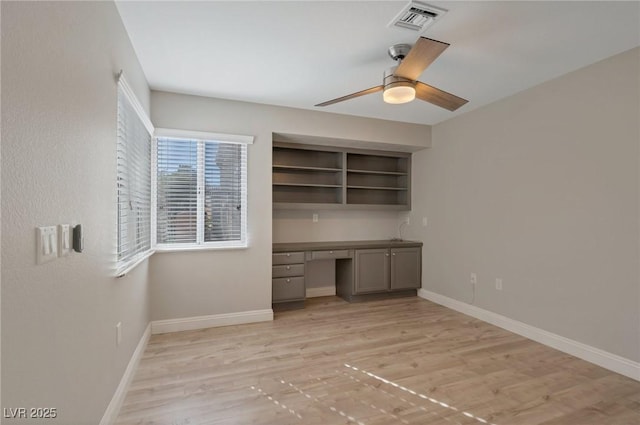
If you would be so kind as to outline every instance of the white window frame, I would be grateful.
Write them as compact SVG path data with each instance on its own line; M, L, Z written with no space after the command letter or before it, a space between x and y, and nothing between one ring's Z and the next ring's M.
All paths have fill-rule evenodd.
M120 250L120 238L122 235L121 228L125 223L121 222L119 213L117 214L116 225L116 236L117 240L116 253L116 269L115 274L117 278L123 276L154 253L154 245L155 223L153 219L154 207L152 195L154 182L153 177L153 142L154 128L145 111L135 94L126 80L122 72L120 72L117 82L118 90L118 98L122 95L132 108L138 118L144 126L149 135L150 143L150 172L149 179L151 192L149 194L150 198L148 224L150 233L149 238L149 246L146 250L125 255ZM120 146L120 127L118 123L117 128L117 145ZM116 170L116 175L120 176L119 170ZM119 194L116 194L119 203ZM119 116L120 112L118 109L117 113ZM130 172L138 172L136 171L128 170Z
M245 249L249 247L247 194L248 190L248 145L253 144L254 140L253 136L173 129L161 128L155 128L153 143L153 180L152 209L154 216L154 239L156 239L155 251L169 252L203 250L216 250ZM204 242L204 205L203 190L198 190L197 209L197 234L195 243L157 243L157 169L157 144L159 138L181 139L187 141L231 143L244 145L244 163L242 168L241 229L241 239L236 241L220 241ZM204 144L198 144L197 177L199 187L203 186L204 178Z

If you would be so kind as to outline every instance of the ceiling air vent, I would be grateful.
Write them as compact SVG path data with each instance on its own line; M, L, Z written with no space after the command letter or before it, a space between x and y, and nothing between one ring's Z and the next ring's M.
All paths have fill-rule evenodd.
M411 1L389 24L388 26L397 28L410 30L419 33L425 30L447 12L446 10L423 3L415 1Z

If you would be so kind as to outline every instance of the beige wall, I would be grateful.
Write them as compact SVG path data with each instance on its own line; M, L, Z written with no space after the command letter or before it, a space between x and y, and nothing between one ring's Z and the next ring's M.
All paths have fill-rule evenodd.
M148 109L149 93L145 79L114 4L106 2L52 3L46 2L6 2L2 1L2 179L2 407L56 407L59 417L45 422L53 424L98 424L149 321L146 262L124 279L113 278L116 213L116 73L123 69L142 102ZM35 265L35 226L61 224L82 224L85 236L85 250L43 265ZM123 342L117 348L115 326L120 320L123 325ZM26 423L30 421L4 419L4 423Z
M364 140L416 150L430 145L430 126L425 126L280 107L152 91L151 99L152 121L158 127L254 135L255 143L248 148L248 208L250 248L243 250L157 253L150 259L150 275L152 318L156 320L266 309L271 308L271 242L298 241L364 239L394 236L397 232L399 213L319 211L319 223L311 223L311 212L272 212L271 197L271 163L272 133L299 134L353 140Z
M399 225L407 213L400 213L396 211L350 211L320 210L316 211L308 210L274 210L273 228L274 242L323 241L351 240L387 239L399 236ZM313 222L313 213L318 214L318 222Z
M149 320L195 316L271 308L271 243L277 241L384 238L395 236L405 213L387 212L318 211L320 221L312 224L310 211L271 211L271 132L371 141L418 150L432 145L430 127L159 92L151 93L152 120L156 126L255 135L257 141L249 148L249 249L157 254L122 279L113 279L115 212L116 73L122 68L145 106L149 110L149 89L114 5L108 2L28 3L2 2L2 157L1 161L2 269L2 407L52 406L58 409L58 418L47 422L68 425L98 423ZM403 236L425 241L423 288L481 307L640 362L640 209L639 50L635 49L436 126L433 130L433 147L414 154L412 223ZM85 233L85 252L35 266L35 226L82 223ZM477 272L480 281L474 299L469 282L469 273ZM115 347L115 323L123 322L123 343ZM504 291L492 289L495 277L504 279ZM429 216L429 228L420 226L422 216Z
M634 49L440 124L433 127L433 148L414 154L414 219L408 230L409 237L424 240L423 288L497 313L636 361L640 361L639 192L640 49ZM471 271L479 274L475 300L469 281ZM495 278L502 278L504 290L495 290ZM420 226L423 215L429 218L428 228Z

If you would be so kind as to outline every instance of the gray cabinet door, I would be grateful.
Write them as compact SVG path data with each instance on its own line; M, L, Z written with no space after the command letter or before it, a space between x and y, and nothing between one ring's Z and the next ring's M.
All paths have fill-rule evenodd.
M305 290L304 277L292 277L288 278L276 278L272 279L272 302L292 301L305 299Z
M421 248L415 247L409 248L391 248L391 279L390 286L392 290L399 289L413 289L421 287Z
M385 292L389 290L389 249L365 249L355 251L355 283L354 294L362 294L376 292Z

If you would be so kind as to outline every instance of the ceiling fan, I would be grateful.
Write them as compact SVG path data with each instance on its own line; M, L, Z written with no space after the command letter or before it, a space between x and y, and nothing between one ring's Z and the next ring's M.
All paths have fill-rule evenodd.
M414 46L407 44L398 44L391 46L388 50L389 56L396 61L397 65L384 72L383 84L315 105L321 107L330 105L365 95L383 91L383 100L388 103L396 104L407 103L417 98L449 110L454 111L469 101L416 80L426 68L447 48L450 44L424 37L420 37Z

